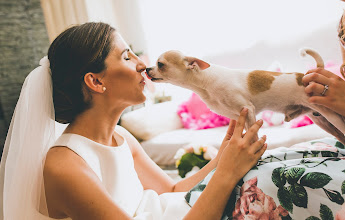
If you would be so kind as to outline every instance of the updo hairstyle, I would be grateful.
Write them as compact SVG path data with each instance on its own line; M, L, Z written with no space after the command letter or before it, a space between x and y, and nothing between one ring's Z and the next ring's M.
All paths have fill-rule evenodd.
M55 121L66 124L73 122L76 116L91 107L91 98L84 82L84 77L87 72L99 73L106 69L105 60L110 52L113 48L113 34L115 29L109 25L101 22L97 23L93 22L89 22L81 25L70 27L59 35L52 43L48 51L48 57L52 74L53 94L53 98L55 113Z

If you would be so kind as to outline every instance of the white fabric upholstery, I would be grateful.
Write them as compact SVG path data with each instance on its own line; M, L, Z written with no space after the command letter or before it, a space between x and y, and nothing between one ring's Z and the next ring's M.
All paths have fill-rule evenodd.
M121 118L121 125L134 135L137 139L142 140L148 140L162 133L182 128L183 126L176 112L177 108L177 103L173 102L163 102L135 110L124 114Z
M189 143L200 143L209 144L219 148L227 130L227 125L222 127L200 130L179 129L168 132L166 132L156 136L149 140L140 143L148 155L160 166L170 166L175 164L174 156L178 149ZM266 135L267 137L268 149L273 149L282 146L289 147L294 144L306 141L331 136L316 125L314 124L308 126L291 129L286 125L263 128L259 131L259 136Z

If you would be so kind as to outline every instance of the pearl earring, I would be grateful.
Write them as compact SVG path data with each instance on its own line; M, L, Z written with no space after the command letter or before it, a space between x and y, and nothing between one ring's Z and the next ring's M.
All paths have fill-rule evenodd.
M101 88L104 90L102 91L106 91L106 87Z

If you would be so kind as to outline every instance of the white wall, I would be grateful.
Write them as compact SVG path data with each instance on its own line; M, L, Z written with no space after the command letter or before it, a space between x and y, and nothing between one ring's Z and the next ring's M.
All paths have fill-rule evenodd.
M178 49L195 56L202 57L225 52L234 51L249 47L258 41L263 40L270 42L277 43L297 37L301 34L303 35L335 20L339 20L345 5L342 1L338 0L249 0L187 0L145 0L139 1L142 11L142 19L148 46L148 52L151 60L155 60L163 52L170 49Z

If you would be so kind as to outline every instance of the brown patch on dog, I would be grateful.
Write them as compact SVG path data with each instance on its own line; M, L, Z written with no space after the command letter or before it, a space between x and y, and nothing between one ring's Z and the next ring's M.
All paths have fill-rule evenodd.
M304 86L302 82L302 77L303 79L304 75L303 73L295 73L296 77L297 84L300 86Z
M262 92L269 90L275 78L274 76L279 76L283 73L277 72L273 72L260 70L256 70L251 72L248 74L247 82L250 93L254 95L259 93Z

